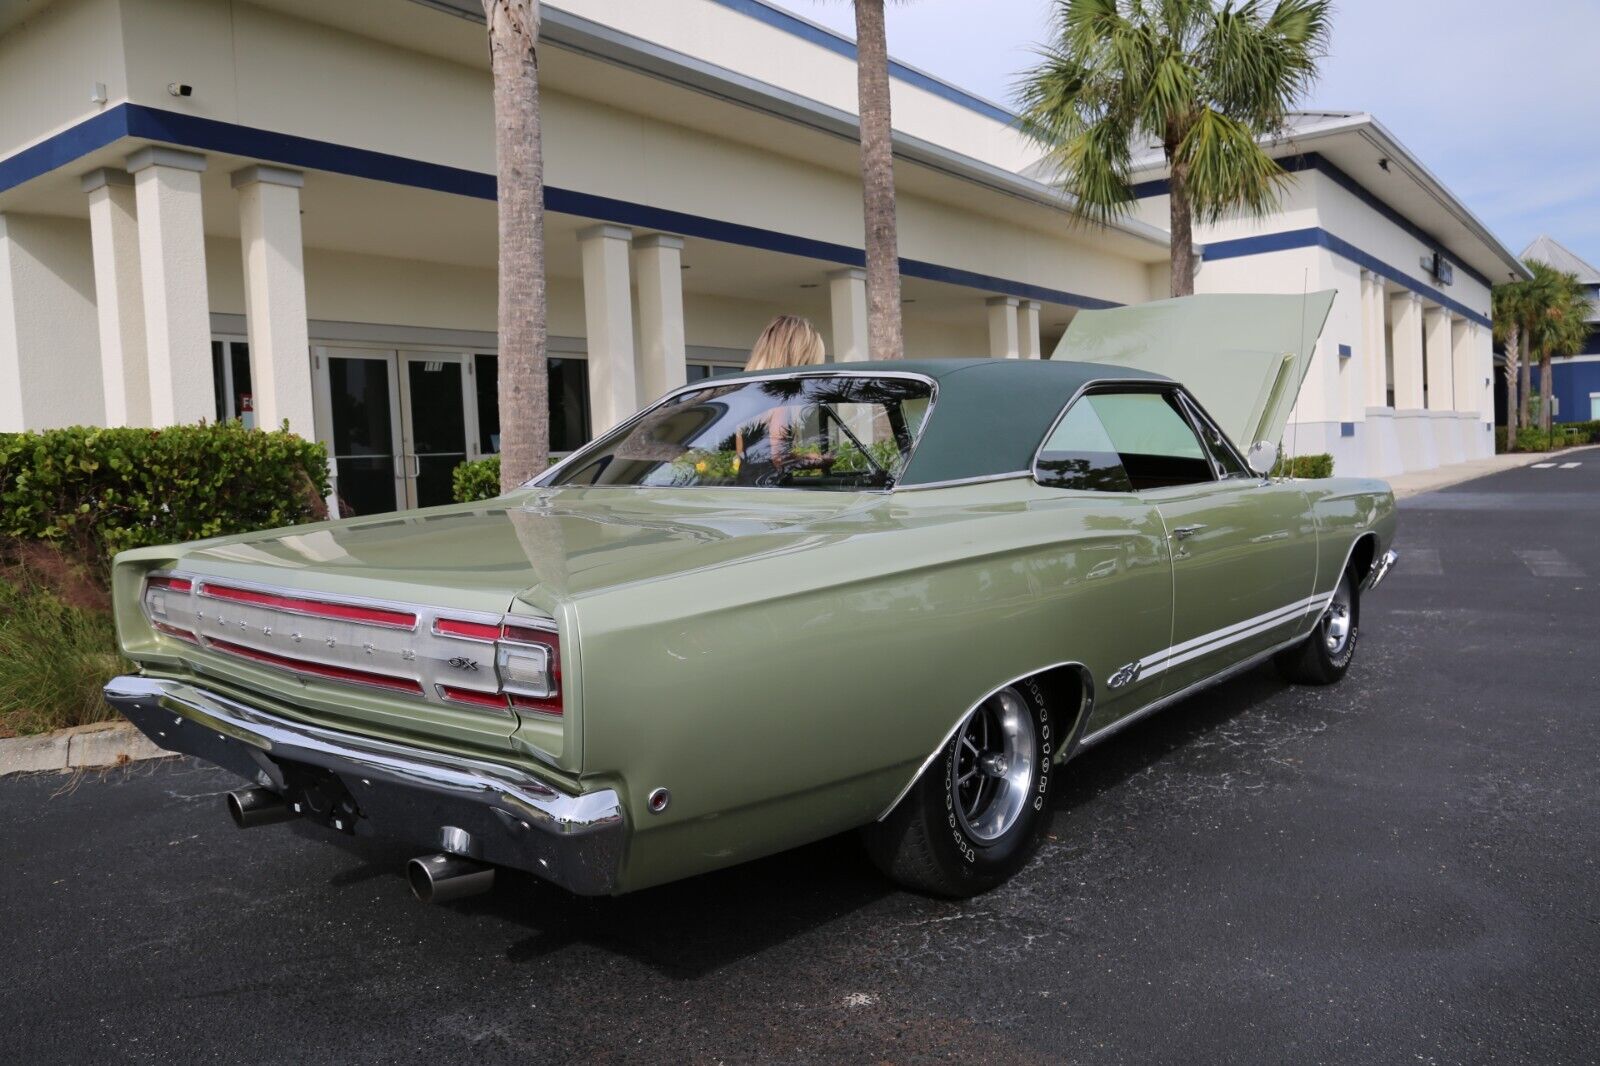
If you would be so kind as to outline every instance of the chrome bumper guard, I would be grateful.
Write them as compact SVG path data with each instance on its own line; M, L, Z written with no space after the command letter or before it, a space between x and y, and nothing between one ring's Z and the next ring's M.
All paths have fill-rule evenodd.
M446 851L488 863L525 870L580 895L605 895L615 891L627 830L620 797L611 789L573 796L559 791L518 768L379 740L289 720L184 682L123 675L105 687L107 701L161 748L206 760L281 793L304 814L350 833L412 842L424 849ZM321 777L331 774L354 801L356 817L340 816L305 791L305 781Z
M1372 568L1363 584L1363 591L1369 591L1376 588L1387 575L1399 557L1399 553L1392 549L1385 552Z

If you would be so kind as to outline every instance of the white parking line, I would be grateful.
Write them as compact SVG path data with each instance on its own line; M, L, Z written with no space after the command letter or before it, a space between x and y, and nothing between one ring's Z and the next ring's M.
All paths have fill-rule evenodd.
M1535 577L1581 578L1586 576L1586 572L1555 549L1515 549L1514 553Z
M1571 469L1582 465L1581 461L1573 461L1571 462L1567 462L1560 464L1560 469Z
M1555 467L1557 465L1552 462L1543 462L1531 464L1534 469L1546 469Z

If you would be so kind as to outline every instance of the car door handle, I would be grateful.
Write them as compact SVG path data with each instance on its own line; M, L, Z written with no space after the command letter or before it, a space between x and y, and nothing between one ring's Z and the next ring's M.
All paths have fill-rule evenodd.
M1201 523L1175 527L1171 532L1171 538L1180 540L1186 539L1205 529L1207 527Z

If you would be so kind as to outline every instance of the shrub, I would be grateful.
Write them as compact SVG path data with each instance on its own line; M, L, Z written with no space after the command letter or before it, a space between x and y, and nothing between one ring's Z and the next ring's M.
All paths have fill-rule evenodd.
M235 422L150 429L79 427L0 435L0 536L56 543L78 558L100 565L122 549L273 528L326 517L327 468L325 447L286 432L250 430Z
M453 497L458 502L472 502L494 498L500 495L500 457L496 455L480 459L464 461L455 468L452 475Z
M1272 471L1272 476L1277 477L1287 476L1297 478L1326 478L1332 476L1334 467L1333 458L1330 454L1322 453L1280 458Z
M0 736L35 733L111 719L115 715L102 698L102 685L128 668L116 651L114 624L108 610L66 595L23 565L0 569Z

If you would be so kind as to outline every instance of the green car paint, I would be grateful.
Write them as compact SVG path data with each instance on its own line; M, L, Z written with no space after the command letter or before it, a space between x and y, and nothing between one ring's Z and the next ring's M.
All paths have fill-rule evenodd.
M183 679L291 718L405 744L515 764L568 793L613 789L621 797L629 833L615 888L623 892L730 865L871 822L888 811L973 707L1005 684L1048 670L1069 671L1085 685L1080 705L1058 707L1056 759L1157 704L1309 633L1349 560L1375 562L1394 537L1394 501L1385 483L1365 480L1278 481L1249 477L1123 493L1065 489L1035 480L1032 459L1066 403L1100 378L1160 386L1162 379L1137 367L976 360L894 366L937 390L922 436L892 491L817 491L804 488L554 485L587 450L534 485L494 501L134 551L118 556L114 579L123 650L150 676ZM496 716L291 674L157 635L140 611L141 578L154 568L299 592L553 618L561 635L565 715ZM883 375L882 363L818 368L816 374ZM670 789L671 806L653 813L645 799L656 788ZM1203 527L1180 541L1177 527Z

